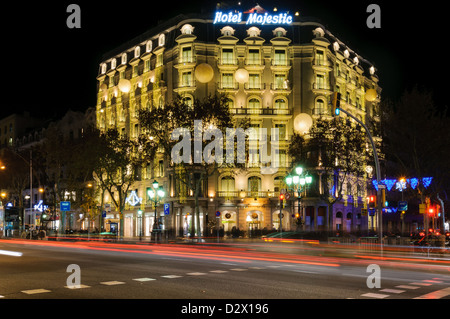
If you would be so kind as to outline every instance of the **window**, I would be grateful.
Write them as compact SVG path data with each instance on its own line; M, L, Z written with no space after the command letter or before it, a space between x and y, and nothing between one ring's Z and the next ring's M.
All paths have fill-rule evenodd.
M182 62L193 62L192 57L192 47L186 47L182 48Z
M256 176L253 176L248 178L248 191L251 192L256 192L260 191L261 187L261 180L260 178Z
M325 65L324 52L322 51L317 51L316 54L316 65Z
M286 139L286 124L275 124L275 128L278 128L279 139L284 139L282 140Z
M247 33L250 38L251 37L258 37L260 35L261 31L261 30L256 27L252 27L247 30Z
M233 36L233 35L235 31L232 27L228 26L226 26L220 30L223 36Z
M275 50L274 55L274 65L286 65L287 63L286 55L286 51L284 50Z
M101 72L102 74L106 73L107 66L106 63L103 63L101 67Z
M325 83L324 76L322 75L317 75L316 78L316 88L319 89L325 89Z
M314 115L318 115L325 114L325 109L324 105L325 105L324 101L322 99L318 99L316 102L314 110Z
M234 64L234 60L233 58L234 54L233 53L233 49L229 49L226 48L222 49L222 64Z
M140 48L141 47L137 46L134 51L134 57L137 58L140 56Z
M276 109L285 109L287 108L287 104L285 100L281 98L275 100L275 104L274 105Z
M158 54L157 57L156 62L156 66L158 67L163 65L163 56L162 54Z
M121 59L121 64L126 64L127 62L127 54L125 53L123 53Z
M180 29L182 34L184 34L189 35L193 33L194 28L193 26L189 24L186 24Z
M161 34L158 39L158 46L164 46L165 44L165 35L163 34Z
M248 84L249 89L259 89L261 88L260 83L260 78L259 74L250 74L249 76L249 80Z
M287 87L287 83L286 78L284 74L275 74L275 82L274 80L275 89L286 89Z
M233 88L233 74L231 73L226 73L222 74L222 88Z
M190 107L194 106L193 105L193 100L191 96L185 96L187 97L183 97L182 102L183 100L183 103Z
M115 69L116 68L117 60L116 59L112 59L111 64L111 69Z
M235 191L235 179L232 177L223 177L221 180L221 190L224 192L231 192Z
M184 72L182 73L182 77L181 86L184 87L193 86L193 81L192 72Z
M253 99L250 99L248 103L248 107L252 109L259 109L260 107L260 101L257 99L255 98L251 98Z
M251 65L260 64L260 57L259 50L257 49L249 49L248 55L247 64Z

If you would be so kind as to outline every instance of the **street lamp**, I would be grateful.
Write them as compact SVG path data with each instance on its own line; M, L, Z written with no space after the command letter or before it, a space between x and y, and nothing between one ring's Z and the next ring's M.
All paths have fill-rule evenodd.
M155 220L154 223L153 228L156 234L160 229L158 228L157 215L157 207L159 202L161 202L165 195L165 192L162 186L159 186L159 183L155 180L152 184L153 189L149 189L148 188L147 193L151 201L153 202L155 211L154 212L154 216ZM155 243L156 241L156 235L155 237Z
M285 180L289 190L294 190L292 191L297 192L298 208L298 215L300 219L302 218L300 212L301 193L303 192L305 185L310 185L312 182L312 177L308 174L303 174L303 168L300 166L298 166L294 169L295 173L294 175L289 174L286 178ZM281 224L281 219L280 222Z

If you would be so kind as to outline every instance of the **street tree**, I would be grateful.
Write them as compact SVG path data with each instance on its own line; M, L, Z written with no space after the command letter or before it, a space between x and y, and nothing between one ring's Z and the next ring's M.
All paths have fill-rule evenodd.
M440 199L444 198L448 200L447 195L450 189L450 121L446 108L440 108L433 102L433 92L414 87L405 91L399 100L394 102L388 100L381 104L381 118L384 149L387 161L386 172L388 176L412 178L417 178L419 184L413 189L409 187L405 195L409 195L411 200L415 199L420 203L425 203L427 197L436 200L443 205ZM423 178L432 176L432 183L427 188Z
M362 187L361 180L365 173L366 166L372 162L372 151L368 146L368 142L365 132L353 121L348 118L340 117L335 117L332 119L327 119L321 118L317 119L305 136L294 134L292 141L289 147L288 153L292 159L292 163L296 165L301 165L316 176L310 191L308 191L310 195L314 195L319 197L328 204L329 212L332 212L333 206L336 202L342 200L343 196L344 184L347 188L356 184L357 187L350 187L354 190ZM331 225L331 220L329 220L327 225ZM330 219L333 214L329 213Z
M227 164L225 160L225 152L219 154L216 147L211 152L211 160L205 159L203 150L213 143L223 143L222 137L226 137L226 128L241 127L248 127L247 118L238 121L233 118L228 106L228 99L222 95L208 97L203 100L195 100L192 105L188 104L182 99L178 98L162 107L145 110L141 110L139 114L139 121L144 133L141 137L141 143L146 143L144 147L151 150L157 145L159 149L159 155L168 165L174 177L176 192L183 202L189 196L194 196L194 220L191 233L200 235L200 211L199 198L204 195L208 178L214 174L221 168L238 167L238 164ZM183 137L189 136L189 148L181 150L180 155L189 160L177 161L171 156L172 152ZM172 138L172 133L181 129L184 133ZM208 132L216 132L207 137Z
M109 129L104 132L99 133L98 138L95 138L90 142L95 141L95 154L92 154L96 161L93 168L94 176L97 181L100 188L108 193L111 199L120 215L120 236L123 236L123 213L125 206L127 195L131 186L136 180L136 172L142 164L141 155L138 149L138 143L134 140L125 135L121 135L116 129Z

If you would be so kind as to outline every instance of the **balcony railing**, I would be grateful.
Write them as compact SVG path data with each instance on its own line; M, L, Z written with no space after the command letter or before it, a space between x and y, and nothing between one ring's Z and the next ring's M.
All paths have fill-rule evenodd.
M217 193L217 197L226 198L243 198L247 197L252 198L266 198L277 197L279 196L279 192L271 191L218 191Z
M255 115L253 114L262 115L292 115L292 109L286 109L266 108L231 108L230 111L232 114L241 115Z

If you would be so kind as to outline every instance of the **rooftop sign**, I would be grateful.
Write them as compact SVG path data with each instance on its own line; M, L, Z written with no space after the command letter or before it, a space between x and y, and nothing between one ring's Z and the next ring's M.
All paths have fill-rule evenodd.
M248 14L246 21L245 19L247 25L263 25L270 24L274 25L285 24L291 24L293 21L293 17L287 13L270 14L265 10L258 6L256 7L244 12L236 11L231 11L227 13L220 11L215 11L214 24L222 23L231 24L237 24L243 22L244 14Z

